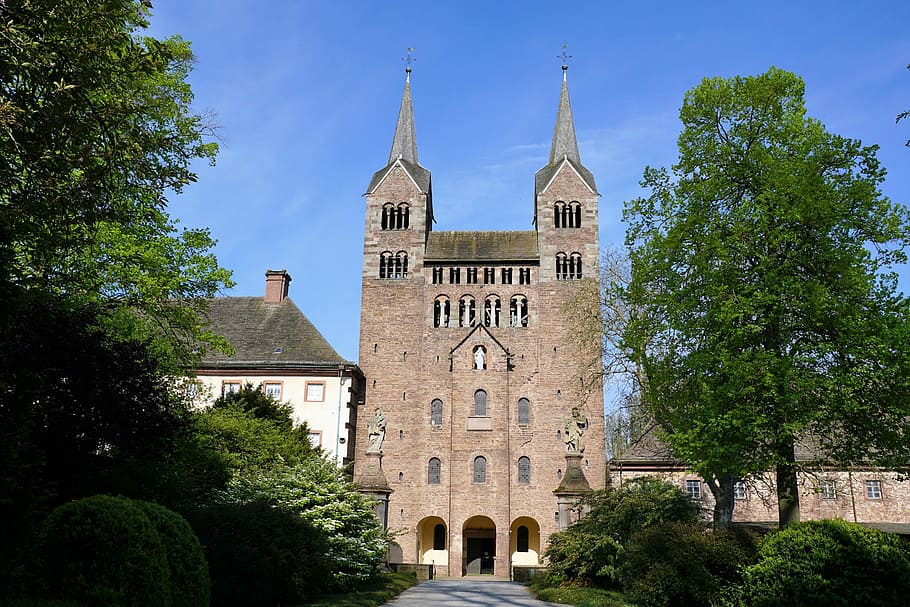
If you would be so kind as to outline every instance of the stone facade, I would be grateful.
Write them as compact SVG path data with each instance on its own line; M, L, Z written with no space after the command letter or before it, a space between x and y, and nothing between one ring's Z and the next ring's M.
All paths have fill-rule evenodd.
M435 565L439 574L457 576L475 572L507 576L511 565L538 565L549 535L578 515L571 505L582 490L602 488L606 481L602 389L586 379L586 372L599 353L597 343L582 347L569 340L566 304L598 274L598 198L591 175L579 160L565 81L550 160L537 176L534 229L523 232L432 232L433 202L428 171L417 163L409 82L406 86L389 164L374 175L366 195L360 348L359 363L367 379L356 446L355 477L370 494L388 497L381 513L401 548L392 561ZM582 433L580 449L571 453L566 441L574 407ZM572 464L572 484L564 483ZM377 479L377 459L383 479Z

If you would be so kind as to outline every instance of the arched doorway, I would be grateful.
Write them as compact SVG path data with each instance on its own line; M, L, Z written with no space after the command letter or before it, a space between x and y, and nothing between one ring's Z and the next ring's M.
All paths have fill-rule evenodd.
M440 567L448 567L448 530L444 520L438 517L430 516L423 519L417 524L417 543L418 563L423 564L433 564Z
M536 566L540 564L540 527L535 519L528 517L518 517L513 522L510 529L510 538L509 551L512 565L525 566Z
M464 549L464 575L494 575L494 561L496 554L496 529L495 524L489 517L479 515L470 518L465 522L463 527Z

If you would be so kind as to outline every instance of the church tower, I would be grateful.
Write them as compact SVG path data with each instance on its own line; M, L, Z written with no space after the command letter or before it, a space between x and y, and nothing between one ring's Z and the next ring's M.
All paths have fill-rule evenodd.
M599 357L599 344L578 345L570 342L567 304L598 275L597 195L593 177L580 161L565 74L550 157L535 178L535 225L528 231L434 231L430 173L418 164L409 69L388 164L374 175L367 189L359 363L367 378L365 400L359 413L354 480L383 503L381 515L401 546L392 562L435 564L440 575L490 574L507 577L512 567L538 565L550 534L568 525L578 513L575 503L583 492L604 487L605 467L602 389L586 376L592 356Z

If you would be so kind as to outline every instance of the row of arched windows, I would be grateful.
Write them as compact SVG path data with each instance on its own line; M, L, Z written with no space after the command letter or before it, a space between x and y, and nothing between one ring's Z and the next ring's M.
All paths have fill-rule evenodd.
M396 206L392 203L386 203L381 210L381 230L403 230L409 228L409 204L402 202Z
M400 279L407 278L408 272L408 256L406 252L401 251L394 253L387 251L380 254L379 279Z
M452 305L447 295L440 295L434 300L433 309L433 327L440 328L465 327L473 327L479 323L487 327L504 327L502 316L502 303L498 296L490 295L484 300L482 312L478 318L478 310L474 297L470 295L464 295L458 301L457 318L452 316ZM528 305L527 298L523 295L516 295L510 298L509 308L508 327L528 327Z
M473 482L476 484L484 484L487 480L487 460L485 456L476 456L473 461ZM520 456L517 462L517 482L520 484L530 484L531 480L531 468L530 459L526 456ZM441 459L434 457L428 461L427 470L427 483L432 485L441 483Z
M568 203L561 201L557 201L554 205L554 228L577 228L581 227L581 204L577 201L572 201Z
M557 280L573 280L582 278L582 258L580 253L574 252L568 255L561 252L556 255L556 276Z
M487 392L482 389L475 391L474 397L473 416L487 416ZM526 425L530 424L530 403L529 399L523 397L518 400L517 409L518 425ZM443 402L439 399L434 399L431 403L430 419L433 426L441 426L443 422Z

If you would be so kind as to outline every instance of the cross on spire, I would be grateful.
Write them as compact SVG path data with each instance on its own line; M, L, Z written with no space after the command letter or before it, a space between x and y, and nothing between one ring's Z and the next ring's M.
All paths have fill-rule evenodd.
M572 55L567 54L568 43L564 43L562 46L562 51L561 55L557 56L558 59L562 59L563 63L562 68L565 81L566 77L566 73L568 68L568 59L572 58Z
M417 59L413 57L412 54L416 49L413 47L407 47L407 57L400 59L406 62L406 68L407 78L409 82L409 76L412 70L411 63Z

